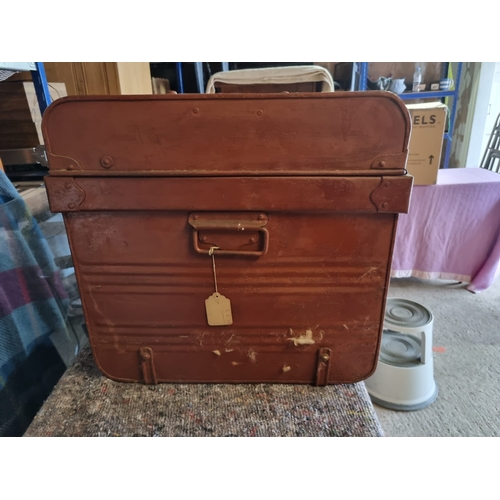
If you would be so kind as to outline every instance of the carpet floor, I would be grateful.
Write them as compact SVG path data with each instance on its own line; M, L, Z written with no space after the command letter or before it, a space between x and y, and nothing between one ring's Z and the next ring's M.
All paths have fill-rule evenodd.
M321 387L305 385L251 384L162 384L150 386L114 382L101 375L94 363L88 347L61 379L25 434L29 437L40 436L264 436L290 436L382 436L383 433L363 383Z

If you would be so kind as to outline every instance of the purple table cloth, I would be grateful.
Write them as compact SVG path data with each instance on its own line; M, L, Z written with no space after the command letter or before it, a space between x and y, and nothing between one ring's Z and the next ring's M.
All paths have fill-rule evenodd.
M414 186L411 201L409 214L400 215L392 265L391 277L408 277L412 276L425 279L436 279L455 280L469 283L467 290L476 293L486 290L500 273L500 174L478 168L459 168L439 170L437 184L428 186Z

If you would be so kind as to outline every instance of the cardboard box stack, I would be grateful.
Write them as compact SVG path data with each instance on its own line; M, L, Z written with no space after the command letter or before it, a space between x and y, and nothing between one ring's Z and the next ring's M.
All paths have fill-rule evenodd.
M411 116L412 124L412 129L409 147L409 152L407 166L408 173L413 176L415 185L427 185L436 184L437 176L441 161L441 155L443 148L443 139L447 117L447 106L439 102L434 102L430 103L412 104L407 105Z

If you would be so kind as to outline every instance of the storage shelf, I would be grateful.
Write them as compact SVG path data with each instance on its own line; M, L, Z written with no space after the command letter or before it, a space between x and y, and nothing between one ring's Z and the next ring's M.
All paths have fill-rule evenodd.
M398 95L402 100L411 99L421 99L436 98L455 97L456 92L453 89L448 91L432 91L410 92L406 92Z
M445 157L443 163L443 168L448 168L449 161L451 153L451 145L456 115L462 66L461 61L457 65L457 72L455 82L455 89L446 91L433 91L407 92L397 95L403 100L428 99L440 99L453 98L449 115L449 130L443 136L446 141ZM352 90L367 91L368 69L368 63L364 62L353 63L353 83L351 87ZM359 74L359 84L355 90L355 79L356 73ZM448 67L446 67L445 75L448 73Z
M16 62L12 63L6 62L0 62L0 69L3 69L13 71L30 71L32 76L34 86L40 110L42 115L51 102L51 98L46 77L44 66L42 62Z

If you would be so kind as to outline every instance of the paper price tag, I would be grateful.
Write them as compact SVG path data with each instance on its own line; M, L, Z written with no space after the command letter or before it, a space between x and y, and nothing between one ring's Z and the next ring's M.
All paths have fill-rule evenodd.
M214 292L209 298L205 300L206 311L208 324L211 326L219 326L230 325L233 323L230 300L220 293Z

